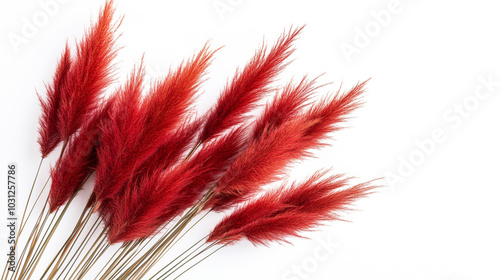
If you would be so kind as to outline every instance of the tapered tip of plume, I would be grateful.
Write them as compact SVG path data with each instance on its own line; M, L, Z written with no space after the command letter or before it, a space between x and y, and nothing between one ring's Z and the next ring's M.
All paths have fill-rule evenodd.
M39 129L39 137L38 141L43 159L62 141L60 133L57 126L58 124L58 113L64 87L67 81L68 72L72 63L69 46L66 42L65 48L57 66L54 78L51 84L46 86L47 98L44 102L42 97L37 93L42 109L42 114L39 121L40 126Z
M116 33L121 21L114 21L114 17L115 9L113 1L108 0L101 9L99 15L97 22L93 23L85 33L84 37L78 42L74 59L68 74L67 81L64 87L59 109L57 113L58 122L57 124L59 132L63 141L68 141L71 135L77 131L82 125L85 119L89 118L98 105L101 95L113 80L114 70L114 66L113 61L117 54L116 37Z
M209 111L205 117L205 123L198 138L198 142L201 143L219 135L229 128L242 123L246 114L256 107L258 101L270 91L270 85L287 64L287 60L294 51L293 44L304 27L300 27L295 29L291 29L280 37L271 49L267 53L265 45L258 51L242 71L237 72L235 76L229 84L227 84L212 110Z
M295 183L288 187L283 186L277 190L270 191L261 197L240 207L224 219L216 226L208 237L207 242L232 243L245 238L255 245L267 245L271 242L287 242L288 237L300 237L300 232L311 230L326 221L335 220L340 220L340 213L348 209L353 202L371 193L375 187L368 182L348 187L349 179L338 175L326 176L326 172L319 172L300 184Z
M109 120L109 111L114 103L114 97L111 97L102 103L91 118L86 120L79 132L70 139L64 152L54 167L51 171L51 178L52 182L49 194L49 208L51 212L56 210L77 194L85 182L96 167L98 162L96 149L99 144L101 133L100 126Z

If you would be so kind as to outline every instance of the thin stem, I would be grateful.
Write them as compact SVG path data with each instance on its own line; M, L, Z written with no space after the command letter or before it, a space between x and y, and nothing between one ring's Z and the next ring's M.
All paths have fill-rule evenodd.
M208 255L204 257L204 258L197 262L187 269L180 274L175 278L173 279L175 280L177 279L184 274L200 263L205 260L209 257L211 256L223 248L228 245L227 243L218 248L214 251Z
M41 251L37 257L36 259L35 266L36 268L36 266L40 260L41 254L42 256L44 252L53 235L55 231L58 227L61 221L69 206L75 197L77 193L73 194L70 200L65 206L58 218L55 225L52 228L49 235L48 235L47 239L43 240L43 246ZM34 271L34 268L28 276L28 280L30 278Z
M24 209L23 214L20 225L20 230L17 237L18 239L22 232L21 228L23 228L24 224L25 215L33 192L34 188L36 182L42 165L44 158L41 158L40 162L38 166L37 170L33 183L31 187L27 201ZM16 242L17 244L17 239Z
M89 262L94 256L102 243L102 241L106 239L105 232L106 232L106 228L104 228L101 232L98 237L94 242L90 249L89 250L84 256L80 263L70 277L71 280L75 275L76 272L78 276L83 271Z
M185 161L187 161L194 153L197 149L201 146L202 142L197 142L189 152L186 156L184 160Z
M179 255L165 266L151 277L150 276L150 280L152 280L161 273L163 273L163 274L159 277L161 277L167 273L173 268L177 266L177 265L174 266L165 272L162 271L166 269L172 264L180 258L185 254L195 247L204 240L207 236L205 236L186 250ZM201 244L201 245L186 256L186 258L190 256L195 252L199 250L204 244ZM181 263L184 259L180 261Z
M70 272L78 259L82 253L84 248L85 248L97 230L100 223L100 219L97 219L87 234L84 239L78 247L76 251L71 258L68 263L61 272L57 279L58 279L63 275L66 270L67 268L68 270L64 278L65 279L67 279Z
M214 245L215 247L215 243L211 243L213 244L210 244L205 248L195 255L187 260L175 269L169 273L165 276L166 273L159 277L161 278L158 279L165 279L169 277L186 264L202 254L213 247ZM203 245L205 245L204 243Z
M69 278L69 279L73 279L73 276L75 276L75 274L79 274L80 269L81 271L81 266L84 266L84 260L85 262L89 261L86 259L89 258L89 255L94 253L95 248L100 240L104 233L104 229L103 229L97 238L84 256L82 260L81 259L78 265L73 272Z
M52 266L57 258L57 261L51 273L50 274L48 279L52 279L55 274L59 268L61 261L65 259L65 255L68 253L68 249L72 248L76 238L80 236L81 230L85 227L87 223L90 218L92 212L88 210L85 206L72 232L56 255L52 260L49 265L46 269L42 276L42 279ZM90 175L85 179L82 185L86 182Z
M49 229L54 221L56 217L56 215L51 215L48 211L46 217L43 222L40 229L40 232L44 232L40 240L40 243L37 245L33 254L33 258L29 259L28 266L25 271L30 271L33 267L35 261L39 255L41 250L43 240L45 239L48 233ZM47 228L45 228L45 224L46 222L51 216L53 216L52 217ZM35 242L38 242L38 237L37 235Z
M168 264L160 270L154 275L149 279L152 279L159 274L171 264L176 260L186 253L202 241L208 237L208 235L201 239L196 243ZM173 246L183 237L193 228L202 220L211 212L211 211L212 210L208 211L185 232L172 246Z
M32 194L42 165L44 158L42 157L38 166L34 180L31 187L25 207L23 213L19 227L19 229L14 245L14 250L16 249L20 235L22 234L22 230L24 226L25 220L25 215L27 211L28 206L31 199ZM4 275L6 280L10 271L8 268L9 261L8 263L7 261L4 270L0 279L4 279Z
M33 252L33 249L36 244L36 242L38 239L38 233L43 214L45 213L45 209L47 206L47 201L46 201L37 221L32 231L34 233L32 237L32 240L28 240L25 246L25 249L28 249L27 253L29 253L25 256L26 260L22 268L20 271L20 278L18 279L22 279L23 274L27 264ZM16 278L18 274L19 270L17 270L15 276L13 273L13 277ZM46 220L48 216L48 215L45 215L45 218L43 218L44 222L43 221L44 224ZM23 263L21 259L19 264ZM11 279L13 279L12 276Z
M120 260L122 258L123 254L127 249L130 244L129 242L127 245L123 245L115 251L111 257L102 268L97 275L96 278L97 280L98 278L102 279L107 276L109 272L109 268L111 268L115 267L115 262L116 260ZM106 269L110 264L111 262L111 266L107 269ZM102 276L101 275L100 277L101 273L105 273ZM120 251L120 253L117 257L117 255Z
M126 272L121 275L118 279L131 279L132 275L136 277L133 279L140 279L148 271L168 252L172 245L172 244L189 222L201 211L208 200L212 197L213 194L212 187L196 204L192 206L184 216L173 226L171 230L164 235L160 240L131 266Z

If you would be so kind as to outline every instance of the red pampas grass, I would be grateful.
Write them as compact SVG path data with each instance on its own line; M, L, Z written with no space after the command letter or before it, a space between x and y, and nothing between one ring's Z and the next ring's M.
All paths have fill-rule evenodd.
M39 279L83 279L106 251L112 244L123 243L101 269L96 279L143 279L173 245L211 211L224 211L238 206L233 213L223 219L208 235L207 244L192 247L167 266L164 275L155 274L151 279L166 279L191 260L202 256L214 246L221 248L245 238L256 245L266 245L273 241L286 242L288 237L299 236L302 231L310 230L326 221L340 219L339 213L373 189L369 182L349 187L350 179L342 176L328 176L326 172L319 172L301 183L284 184L276 190L262 192L262 186L282 179L293 162L312 156L312 150L323 147L330 134L338 130L354 109L360 106L366 80L340 95L340 91L314 103L311 96L322 86L316 86L316 79L303 78L296 83L290 82L277 90L271 86L287 64L294 49L292 45L304 27L285 31L271 48L262 46L243 69L229 81L211 110L199 117L193 112L194 102L215 53L207 44L194 56L151 85L147 95L143 95L145 72L142 61L129 75L127 82L105 100L101 95L113 80L113 63L117 50L115 34L120 23L113 20L115 10L112 0L108 0L100 12L98 21L88 29L72 57L67 45L58 63L53 80L47 87L47 99L42 101L39 143L43 159L63 141L61 156L51 171L52 183L46 203L36 222L19 263L22 267L19 276L13 274L12 279L38 277L34 272L70 204L94 170L96 178L92 193L73 230ZM277 95L267 104L259 117L253 118L250 114L272 90ZM192 225L197 215L205 211L205 215ZM156 233L160 238L148 244ZM95 214L99 216L94 222L90 222ZM55 211L65 204L63 211Z
M97 166L97 152L96 148L99 144L100 138L100 127L109 117L109 111L115 99L111 98L103 103L96 111L91 119L86 121L76 136L72 137L68 144L66 149L61 159L51 171L51 175L52 183L49 194L49 199L50 213L56 210L74 196Z
M61 142L61 136L58 129L58 113L63 91L71 64L70 50L67 43L65 49L59 61L52 84L46 87L47 95L47 101L45 101L38 95L42 110L42 114L40 118L39 138L38 141L43 159Z
M286 169L293 161L309 155L308 151L322 146L322 140L330 133L338 129L338 125L346 119L347 115L359 105L359 97L362 93L366 82L359 84L343 95L337 94L329 99L325 99L302 114L272 129L265 129L260 133L254 133L255 137L251 142L248 147L234 162L220 179L212 199L208 205L218 212L246 200L250 196L259 190L260 186L267 184L279 179ZM313 90L313 83L301 84L292 93L308 93ZM266 111L262 119L266 119ZM273 106L267 109L272 110Z
M125 86L121 87L115 94L115 101L110 109L109 120L101 125L101 139L100 144L97 148L97 156L99 163L96 169L96 181L93 192L97 200L101 200L114 195L120 190L120 182L126 181L129 178L130 174L124 170L117 170L123 165L124 156L130 148L137 144L139 140L139 133L142 123L139 121L140 117L140 112L139 108L140 104L144 78L144 70L141 62L140 68L134 69Z
M142 78L136 78L130 87L122 93L126 95L128 90L134 92L134 102L124 98L123 102L118 102L109 127L104 128L103 137L98 153L100 163L96 171L96 185L94 189L97 200L101 203L115 196L148 158L150 158L165 141L165 137L184 119L189 107L192 103L195 94L213 55L209 50L207 44L198 55L186 63L182 65L174 72L169 73L163 81L156 83L148 96L139 104L138 97L141 91ZM124 117L127 121L121 121Z
M113 16L114 12L113 1L108 1L100 12L98 22L91 26L82 40L78 44L75 58L71 58L70 51L67 45L58 64L52 84L47 87L47 101L40 99L42 110L42 115L40 119L39 142L42 158L46 157L62 140L66 144L72 135L81 127L84 121L90 117L98 105L99 96L112 81L112 61L116 55L115 34L119 23L113 23Z
M135 157L146 159L151 156L162 143L158 141L164 140L166 134L171 132L185 119L190 107L194 100L196 94L208 67L211 63L214 53L207 44L202 49L194 58L179 67L176 72L171 72L163 81L156 84L151 92L144 100L141 109L144 125L142 133L142 143L138 147Z
M287 238L293 236L300 237L300 232L310 230L324 222L339 219L339 213L346 210L356 200L370 193L374 188L367 183L358 184L352 187L347 187L348 179L337 176L325 177L325 172L319 172L301 184L294 183L289 187L282 186L279 190L270 191L261 197L241 207L225 218L216 226L208 237L207 242L233 243L245 238L255 245L267 245L272 241L287 242Z
M161 169L156 170L152 175L141 178L134 178L134 184L129 186L125 189L124 194L117 199L113 199L111 203L104 209L109 232L108 236L111 243L130 241L152 235L164 224L183 212L197 201L207 189L209 183L214 181L240 149L244 138L243 129L236 129L206 145L195 155L190 159L180 164L169 171L165 172Z
M152 156L145 161L141 168L136 172L139 174L147 174L152 170L165 170L169 167L175 165L188 150L200 128L202 123L200 118L190 122L188 120L176 130L168 134L165 139Z
M269 85L284 68L286 59L290 56L293 51L292 44L304 27L301 27L282 35L266 56L266 48L262 47L255 55L242 71L237 73L230 84L226 86L213 109L208 112L205 123L198 138L198 143L201 143L221 133L226 129L241 123L245 120L244 114L255 108L256 102L260 100L263 96L270 91Z
M111 82L113 70L112 61L116 55L115 32L121 22L113 23L113 16L114 12L113 1L108 0L101 11L97 23L92 25L78 45L75 58L73 60L64 85L60 101L60 105L58 111L58 124L57 124L61 139L65 142L69 141L69 137L79 129L85 119L89 118L98 104L98 100L100 95Z
M281 94L275 97L271 103L267 105L261 117L257 119L254 127L252 137L257 140L260 136L267 131L272 130L280 126L284 122L292 120L305 106L311 95L317 88L315 85L315 80L309 81L308 82L305 76L295 87L292 82L291 82L284 87Z

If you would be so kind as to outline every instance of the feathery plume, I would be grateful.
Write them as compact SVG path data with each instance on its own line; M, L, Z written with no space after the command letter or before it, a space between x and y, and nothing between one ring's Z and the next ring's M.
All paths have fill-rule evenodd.
M200 119L196 119L191 122L186 122L173 132L168 134L163 142L151 157L146 160L142 166L137 172L139 174L149 174L150 171L154 169L165 170L171 166L175 165L187 151L194 139L202 123Z
M310 150L324 146L322 141L329 133L337 130L339 123L345 120L348 114L360 104L359 97L363 92L366 81L354 87L344 95L337 94L312 107L304 113L284 123L272 130L264 130L253 139L246 149L236 159L225 174L221 177L217 186L214 191L215 193L212 199L207 205L219 212L246 200L259 190L260 186L279 180L288 166L295 160L310 156Z
M52 184L49 193L49 206L50 212L53 212L66 203L71 197L75 195L82 186L86 180L97 166L97 153L96 148L100 140L100 125L109 118L109 110L114 100L112 97L102 103L90 120L86 121L76 136L72 136L61 159L51 171Z
M140 105L132 110L138 112L131 114L125 106L132 106L130 101L124 100L122 108L117 110L114 119L125 118L129 121L123 122L114 122L103 138L101 152L98 151L100 163L97 169L96 185L94 191L99 202L112 198L124 187L127 181L142 165L147 159L151 157L164 142L166 136L184 119L203 76L212 59L213 53L209 51L208 44L192 59L182 65L174 72L169 73L163 81L157 83ZM136 80L134 91L141 91L142 78Z
M123 170L118 170L122 165L123 157L133 145L136 145L140 139L140 131L142 124L140 121L140 105L145 72L142 62L139 67L134 69L130 75L126 84L116 91L114 103L109 110L109 120L101 125L101 140L100 144L97 148L97 158L99 163L96 168L96 181L93 192L98 201L115 194L119 191L119 187L118 182L123 182L129 178L130 173Z
M268 192L260 198L241 207L225 218L215 227L209 236L207 242L233 243L245 238L255 245L267 245L272 241L287 242L286 238L293 236L300 237L300 232L310 230L319 225L324 221L339 220L339 212L344 211L356 200L370 193L374 188L367 183L363 183L347 188L348 180L337 175L324 178L325 172L319 172L300 184L295 183L288 187L282 186L280 189Z
M42 109L42 114L40 118L39 138L38 141L40 149L43 159L61 142L61 136L58 130L58 113L63 89L67 80L68 72L71 66L71 59L69 45L66 43L65 49L60 59L51 85L46 87L47 95L47 99L45 102L39 94L38 96Z
M165 137L166 134L170 133L185 119L190 107L194 101L195 96L202 81L211 62L215 52L210 50L209 46L207 43L198 54L188 62L180 65L177 71L169 73L165 79L155 85L151 93L145 98L141 108L144 125L141 144L136 152L137 155L147 158L154 153Z
M225 130L244 121L244 115L254 108L257 101L270 91L269 85L284 68L286 59L290 56L293 51L292 44L303 28L301 27L282 35L266 56L266 47L261 48L241 72L237 72L230 84L226 86L213 109L208 112L206 116L206 122L202 128L198 140L199 144L221 133Z
M305 76L295 87L292 82L288 83L283 89L281 93L275 97L271 103L267 105L262 115L257 120L254 125L252 138L256 139L260 137L265 130L272 130L278 127L283 123L292 119L304 108L312 93L318 88L314 86L316 80L308 81Z
M244 138L242 129L236 129L202 147L199 152L190 159L178 165L171 170L166 172L160 169L155 170L152 175L141 178L135 184L124 189L124 194L110 204L104 209L109 232L108 237L111 243L129 241L149 236L155 232L163 224L170 221L176 216L182 213L196 202L207 188L209 184L215 180L233 158L240 149Z
M108 0L100 12L98 21L89 28L84 37L79 43L77 47L76 56L73 60L62 91L57 119L58 119L57 126L62 141L67 142L72 134L76 132L81 126L84 120L90 117L98 104L100 94L108 87L112 80L113 70L112 61L116 55L116 41L115 34L120 22L113 23L114 8L112 0Z

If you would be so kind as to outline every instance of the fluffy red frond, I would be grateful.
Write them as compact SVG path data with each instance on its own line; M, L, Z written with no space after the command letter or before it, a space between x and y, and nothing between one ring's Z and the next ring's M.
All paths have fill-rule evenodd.
M137 115L128 111L135 112L135 108L124 108L116 111L122 111L114 116L117 120L126 116L127 122L114 122L103 139L102 150L99 154L100 158L106 158L97 168L97 178L95 190L97 200L101 202L114 196L126 185L128 180L136 173L147 160L157 152L159 147L163 144L166 138L185 117L192 102L195 94L214 53L209 50L206 44L203 49L192 59L182 65L175 71L168 74L166 78L156 84L148 95L139 106ZM133 106L130 101L125 101L123 106Z
M300 126L300 124L295 122L287 122L287 125L283 125L274 130L264 131L260 137L252 140L248 146L235 160L224 175L219 179L218 184L214 191L215 193L207 205L216 211L221 211L233 206L247 199L252 195L259 191L260 186L267 184L279 179L281 175L285 172L285 168L294 160L301 158L308 155L305 149L297 149L296 145L300 140L303 134L309 127Z
M337 130L340 123L345 120L346 116L360 104L359 97L363 90L365 81L351 89L347 94L341 95L337 94L328 101L324 101L297 117L284 123L272 130L264 130L257 138L252 140L248 147L235 161L221 178L212 200L207 205L218 211L224 210L247 199L264 185L279 179L293 161L309 156L309 150L323 146L322 140L331 132Z
M141 141L134 151L134 158L140 158L145 159L152 155L161 144L167 134L172 133L177 126L184 120L192 103L208 67L213 59L214 52L209 50L209 46L207 43L195 57L183 64L175 71L168 74L166 78L156 84L150 93L144 100L141 109L144 124Z
M253 129L253 133L252 138L259 138L264 131L274 129L278 127L283 123L292 119L304 108L311 95L317 87L314 86L316 80L309 81L308 82L305 77L296 86L291 82L285 86L280 95L277 95L271 103L267 105L262 115L257 120Z
M138 174L147 174L152 170L165 170L178 162L187 151L192 143L201 125L201 119L197 119L189 123L186 123L173 132L168 134L165 141L161 145L150 158L147 159L143 164L140 170L137 171Z
M40 118L39 138L38 141L40 149L43 159L61 142L61 136L58 130L58 113L63 89L66 82L68 73L71 66L71 59L69 47L67 43L65 49L58 63L56 70L55 75L51 84L47 86L47 100L45 101L38 95L42 109L42 114Z
M52 213L65 203L78 192L97 165L97 153L96 148L99 144L100 138L100 125L109 118L109 111L115 99L111 98L104 102L96 111L91 119L84 123L77 135L72 136L68 144L62 157L51 171L51 177L52 183L49 194L49 208Z
M199 200L211 182L215 181L218 176L239 151L243 142L243 130L238 129L204 146L190 159L180 164L169 171L157 170L151 175L139 179L135 185L127 187L122 195L106 208L107 224L110 228L109 235L110 242L114 243L133 240L151 235L161 226L186 210Z
M130 149L139 143L141 131L143 124L140 120L140 106L144 77L144 68L141 66L133 71L128 80L126 85L120 88L115 94L115 101L110 110L110 116L108 121L101 124L101 142L97 149L97 154L99 163L96 169L96 182L94 188L94 192L97 200L101 201L114 195L119 191L122 183L128 179L131 175L130 171L123 169L125 157Z
M85 119L89 118L98 104L99 96L111 82L113 71L112 61L116 55L115 34L119 23L113 23L113 19L114 9L112 0L108 0L101 11L97 22L91 26L77 46L76 56L73 61L61 96L60 107L58 113L58 130L63 141L68 141L70 136L80 128Z
M368 80L359 83L344 94L337 93L331 97L327 97L317 104L312 107L305 113L300 121L305 122L312 122L314 123L306 133L303 140L304 144L308 143L311 145L318 144L319 146L321 140L328 136L329 133L336 131L341 128L339 125L347 120L350 113L359 107L362 103L360 99L361 95L364 93L366 84Z
M339 212L344 211L356 200L370 193L374 188L367 183L358 184L352 187L347 187L348 180L336 175L324 178L324 173L318 173L301 184L294 184L290 187L283 187L277 190L271 191L256 200L241 207L225 218L215 227L208 238L208 242L232 243L246 238L255 245L266 245L273 241L286 242L287 237L298 236L300 232L310 230L326 221L339 219Z
M255 107L257 102L270 90L269 85L274 79L284 68L286 59L290 56L293 51L292 44L303 28L298 28L281 36L281 37L266 56L265 46L259 50L252 59L241 72L237 72L230 84L226 86L213 109L209 111L206 117L206 122L203 127L197 142L201 143L221 133L225 130L233 126L241 123L244 119L244 115Z

